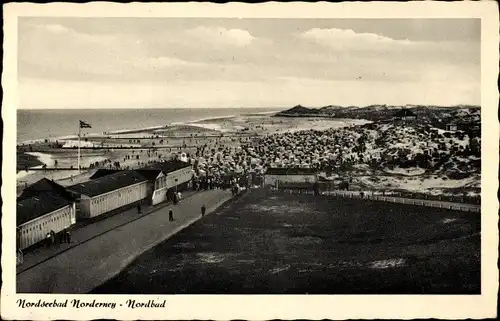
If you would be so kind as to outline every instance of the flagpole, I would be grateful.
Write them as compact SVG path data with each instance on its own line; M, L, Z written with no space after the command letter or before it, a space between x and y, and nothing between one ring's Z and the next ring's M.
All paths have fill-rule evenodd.
M81 129L81 125L79 122L78 142L78 172L80 172L80 143Z

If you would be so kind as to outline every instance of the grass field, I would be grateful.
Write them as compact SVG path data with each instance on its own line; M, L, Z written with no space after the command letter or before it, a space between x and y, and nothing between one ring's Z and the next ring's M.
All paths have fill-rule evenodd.
M252 190L249 195L205 218L141 256L118 276L92 291L96 293L173 294L373 294L480 294L480 215L433 208L322 196L273 194L262 190Z

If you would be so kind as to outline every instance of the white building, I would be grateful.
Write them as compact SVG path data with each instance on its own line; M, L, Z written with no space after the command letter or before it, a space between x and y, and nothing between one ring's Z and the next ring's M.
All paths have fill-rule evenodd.
M194 174L192 169L192 165L189 163L177 160L171 160L165 162L157 163L147 167L137 170L140 174L148 178L151 185L150 191L151 203L154 205L167 200L172 200L174 192L178 191L182 191L190 188L191 181Z
M45 239L48 233L53 232L58 233L66 229L75 223L75 202L49 191L33 196L21 199L17 203L17 245L18 249L22 250Z
M148 180L137 172L132 170L125 170L118 172L71 186L66 189L71 192L79 199L77 212L78 219L91 218L104 214L119 208L138 204L147 198L148 194Z

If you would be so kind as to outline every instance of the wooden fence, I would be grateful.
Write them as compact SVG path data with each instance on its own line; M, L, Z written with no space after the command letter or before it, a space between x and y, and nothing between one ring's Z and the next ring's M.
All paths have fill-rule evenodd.
M320 193L323 195L330 195L344 197L349 198L353 198L373 200L396 203L415 205L430 207L441 208L470 212L481 212L481 206L477 204L459 203L445 201L411 198L403 197L400 195L382 195L371 192L338 191L324 191Z
M355 199L363 199L380 201L404 204L448 209L469 212L474 212L481 213L481 206L477 204L460 203L436 200L422 199L402 197L399 193L392 193L389 195L385 195L381 192L365 191L351 191L329 190L330 191L320 190L319 195L327 195ZM307 194L314 195L314 189L305 189L285 187L278 189L286 193L295 194ZM271 188L271 190L278 190L275 188Z
M422 193L397 190L376 191L372 190L357 191L351 190L346 190L346 192L355 193L365 192L365 194L384 196L388 196L405 198L422 200L446 202L479 205L481 204L481 200L480 196L452 195L433 195ZM284 189L304 190L314 191L314 183L304 183L283 183L278 185L278 189ZM322 193L336 192L339 191L339 184L331 182L317 182L317 189Z

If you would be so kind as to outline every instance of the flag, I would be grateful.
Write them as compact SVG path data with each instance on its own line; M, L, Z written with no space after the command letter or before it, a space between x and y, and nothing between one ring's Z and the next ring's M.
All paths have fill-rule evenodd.
M80 128L92 128L91 125L85 122L80 120L79 122L80 124Z

